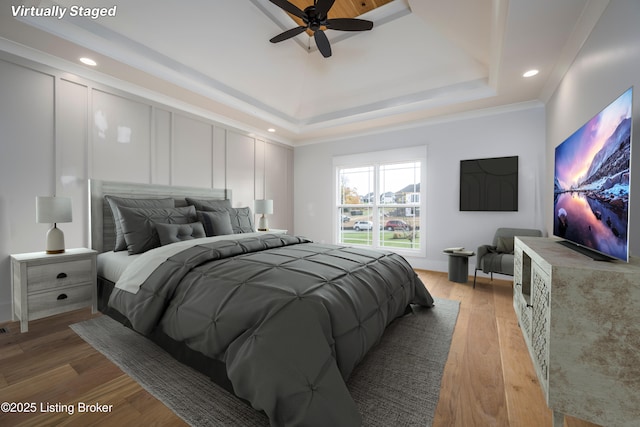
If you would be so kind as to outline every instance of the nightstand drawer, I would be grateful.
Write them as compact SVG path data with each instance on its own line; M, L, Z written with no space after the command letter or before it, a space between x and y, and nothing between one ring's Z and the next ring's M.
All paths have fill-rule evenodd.
M61 287L49 290L49 291L32 294L28 296L29 320L33 320L52 315L92 305L93 288L93 284L90 283L86 285L67 287Z
M28 294L42 290L51 289L57 287L84 283L93 281L92 274L92 260L88 259L52 263L48 264L32 265L27 267L27 272Z

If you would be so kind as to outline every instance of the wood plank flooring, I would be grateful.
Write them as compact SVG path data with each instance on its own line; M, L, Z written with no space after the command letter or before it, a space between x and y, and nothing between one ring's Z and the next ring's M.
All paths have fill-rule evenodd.
M18 322L7 323L8 333L0 334L0 402L36 403L36 413L0 413L0 426L48 426L53 425L86 426L184 426L184 422L103 356L77 336L67 325L94 317L88 309L29 322L29 332L21 334ZM511 282L481 278L474 290L471 281L467 284L449 282L446 273L419 271L419 275L434 296L461 301L460 312L443 378L440 396L433 427L461 426L543 427L552 425L551 414L545 403L511 305ZM77 403L113 405L107 413L77 413ZM565 427L595 427L589 423L569 417L565 419ZM72 416L65 409L72 404L76 410Z

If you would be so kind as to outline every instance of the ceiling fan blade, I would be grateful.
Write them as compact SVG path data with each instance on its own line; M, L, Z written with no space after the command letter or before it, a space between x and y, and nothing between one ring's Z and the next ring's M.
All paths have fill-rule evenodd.
M306 19L306 14L295 5L286 0L271 0L269 1L286 11L302 19Z
M365 31L373 29L373 22L365 20L352 18L336 18L334 19L328 19L326 25L328 29L344 31Z
M271 43L277 43L288 39L296 36L301 33L305 31L307 27L305 26L300 26L286 31L276 36L271 39L270 40Z
M317 15L324 17L326 17L328 12L334 4L335 0L318 0L315 2L316 12L317 10Z
M314 38L317 46L323 57L327 58L332 55L331 48L329 41L324 31L320 30L316 30L314 33Z

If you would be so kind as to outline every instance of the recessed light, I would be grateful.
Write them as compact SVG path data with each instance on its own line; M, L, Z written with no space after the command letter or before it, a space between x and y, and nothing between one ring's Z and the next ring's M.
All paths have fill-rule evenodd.
M86 57L83 57L79 59L83 64L91 66L95 66L97 65L96 61Z
M532 77L538 74L539 72L539 70L535 69L533 69L528 71L523 74L523 77Z
M274 128L270 128L269 127L268 132L273 133L277 132L276 131L276 129Z

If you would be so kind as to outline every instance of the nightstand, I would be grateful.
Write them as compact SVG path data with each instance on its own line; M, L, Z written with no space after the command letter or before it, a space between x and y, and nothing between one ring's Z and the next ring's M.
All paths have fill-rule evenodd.
M97 311L97 283L96 262L97 252L87 248L67 249L63 254L48 254L44 252L37 252L11 255L11 269L13 300L13 320L20 320L21 332L27 332L29 321L90 306L93 314Z
M256 230L261 233L274 234L287 234L287 231L289 230L281 229L271 229L264 231L260 230Z

